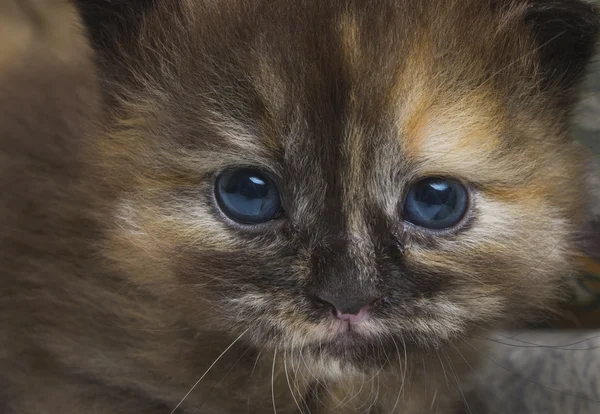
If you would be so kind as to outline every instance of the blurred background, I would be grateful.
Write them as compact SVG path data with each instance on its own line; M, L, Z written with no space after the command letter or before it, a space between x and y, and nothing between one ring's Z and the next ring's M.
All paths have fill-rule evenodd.
M583 93L581 104L577 114L577 122L576 133L579 138L594 151L600 162L600 56L597 56L593 65L591 73L587 80ZM595 1L600 3L600 0Z
M587 81L583 94L583 99L578 112L576 133L579 138L594 151L600 162L600 56L597 56L593 65L591 73ZM590 0L594 3L600 3L600 0Z

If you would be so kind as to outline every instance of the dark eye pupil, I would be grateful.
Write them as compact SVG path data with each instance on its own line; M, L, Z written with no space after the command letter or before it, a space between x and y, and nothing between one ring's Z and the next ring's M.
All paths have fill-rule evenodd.
M217 178L215 193L216 198L221 210L231 218L242 223L254 224L272 220L280 213L281 207L279 192L274 182L265 174L255 169L228 169Z
M452 181L440 179L426 179L419 182L411 188L407 197L405 204L405 218L414 224L424 227L436 229L440 229L450 227L458 223L462 218L466 210L468 202L467 191L461 184Z
M451 214L454 206L456 205L456 201L457 196L455 191L445 183L439 182L432 182L417 188L415 196L415 201L419 206L420 210L425 213L427 218L434 220L438 220L443 219Z

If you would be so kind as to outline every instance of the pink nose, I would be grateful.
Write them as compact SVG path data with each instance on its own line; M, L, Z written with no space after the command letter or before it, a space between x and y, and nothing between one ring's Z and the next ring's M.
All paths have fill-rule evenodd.
M366 305L361 308L357 314L349 313L343 313L336 309L334 314L337 319L351 323L357 323L365 319L367 315L368 311L368 305Z

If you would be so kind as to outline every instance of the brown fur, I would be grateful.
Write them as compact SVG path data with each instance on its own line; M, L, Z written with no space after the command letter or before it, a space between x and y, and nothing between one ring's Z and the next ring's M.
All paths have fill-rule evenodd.
M560 297L560 278L572 271L577 236L586 219L584 156L568 135L571 108L598 32L597 10L573 0L543 2L534 0L220 1L159 0L134 2L77 1L88 28L102 79L102 97L97 94L91 54L77 25L61 24L75 15L65 2L27 2L39 8L35 19L16 9L16 1L2 0L16 14L1 41L0 93L0 265L3 290L0 302L0 400L6 413L162 413L289 412L315 410L322 412L447 412L456 407L465 376L480 352L474 338L483 331L547 313ZM281 187L286 214L278 221L251 228L234 224L217 210L212 195L214 175L225 167L250 164L271 172ZM472 208L459 228L437 232L425 231L402 221L402 201L411 182L428 175L452 177L469 184ZM385 297L361 330L363 342L340 348L328 313L310 300L315 289Z

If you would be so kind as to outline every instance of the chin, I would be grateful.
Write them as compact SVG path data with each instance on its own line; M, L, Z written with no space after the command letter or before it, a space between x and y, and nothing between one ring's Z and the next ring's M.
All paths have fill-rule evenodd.
M406 334L393 333L383 329L382 325L374 320L367 320L357 324L353 324L334 320L329 322L325 326L319 325L313 337L300 347L290 350L290 354L301 353L306 363L310 360L311 371L321 372L328 377L341 375L364 374L374 373L408 358L408 354L418 349L418 344Z

